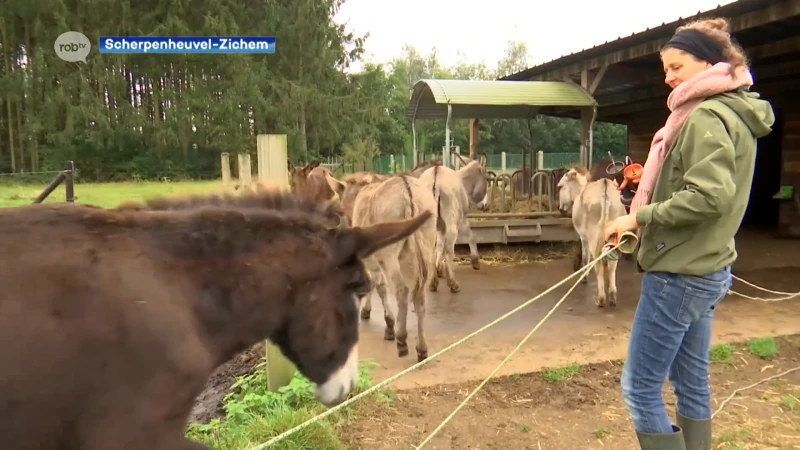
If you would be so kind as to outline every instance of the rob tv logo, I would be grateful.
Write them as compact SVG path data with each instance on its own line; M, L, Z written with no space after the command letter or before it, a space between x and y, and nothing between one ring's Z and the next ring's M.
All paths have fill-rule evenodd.
M86 63L86 59L91 49L91 44L87 36L79 32L70 31L62 34L57 38L54 44L54 49L58 57L63 60L70 62L81 62Z

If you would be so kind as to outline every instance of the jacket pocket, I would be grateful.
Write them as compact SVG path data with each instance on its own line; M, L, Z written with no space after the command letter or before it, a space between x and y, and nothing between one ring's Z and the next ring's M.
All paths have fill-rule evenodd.
M683 244L692 239L696 231L694 226L682 227L665 227L658 224L654 229L649 230L650 236L650 244L653 247L647 250L653 251L657 254L662 254Z

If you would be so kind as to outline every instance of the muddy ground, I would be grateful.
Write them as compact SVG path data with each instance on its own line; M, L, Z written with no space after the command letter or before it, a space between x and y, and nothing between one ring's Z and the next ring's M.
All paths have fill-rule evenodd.
M618 361L579 366L539 373L514 375L490 381L424 448L430 449L638 449L626 406L621 397L619 385L622 363ZM341 435L349 449L411 449L420 444L466 397L481 381L471 382L398 391L388 396L374 396L357 405L355 419ZM800 449L800 370L740 393L724 407L714 423L715 449ZM746 348L737 345L732 356L726 362L715 362L712 367L712 403L714 411L734 390L800 365L800 334L778 339L782 351L774 360L762 360L750 354ZM669 385L665 384L665 395L668 411L673 412L675 403Z

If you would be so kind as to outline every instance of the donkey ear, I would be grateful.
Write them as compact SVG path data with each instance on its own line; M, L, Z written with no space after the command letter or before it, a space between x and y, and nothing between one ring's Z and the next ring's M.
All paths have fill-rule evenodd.
M345 188L345 184L341 182L334 177L329 173L326 172L325 175L326 180L330 188L341 198L344 192Z
M356 258L364 258L385 247L409 236L418 230L433 215L431 211L425 211L415 217L399 221L381 223L365 227L341 228L332 231L333 235L333 259L336 266L344 265Z

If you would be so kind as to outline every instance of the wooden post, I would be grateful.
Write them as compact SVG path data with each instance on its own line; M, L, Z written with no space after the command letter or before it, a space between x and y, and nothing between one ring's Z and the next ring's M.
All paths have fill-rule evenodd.
M252 181L252 176L251 159L249 153L238 153L238 170L240 189L248 188L251 187Z
M470 119L469 126L469 142L470 140L469 149L469 156L470 160L476 159L479 143L479 127L480 119Z
M222 152L221 155L221 169L223 185L226 189L230 186L231 176L229 156L229 152Z
M259 181L273 188L289 190L288 167L287 135L257 135L257 160ZM280 387L287 386L293 378L296 368L281 352L279 348L267 340L266 347L268 389L275 393Z

